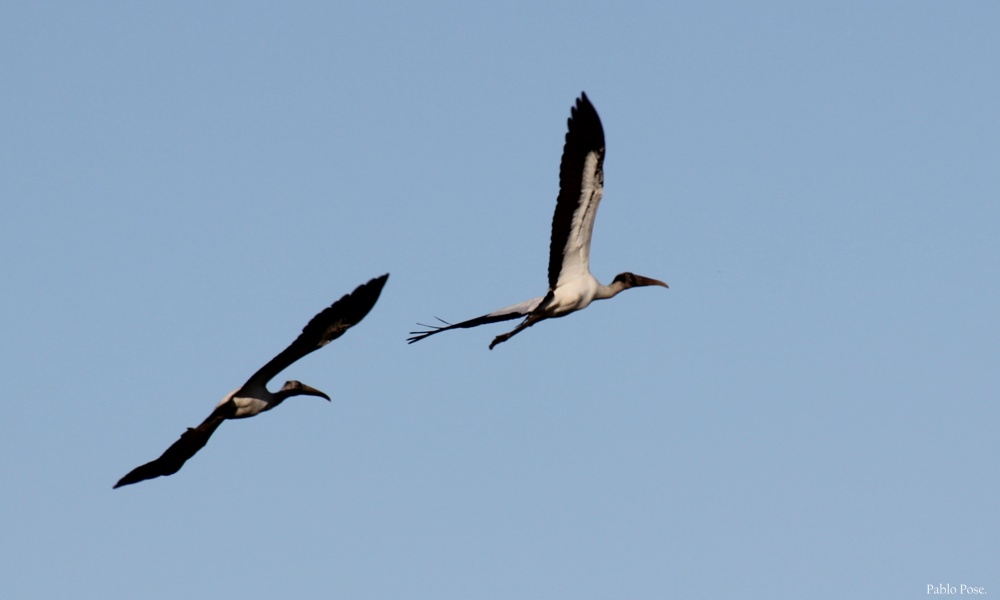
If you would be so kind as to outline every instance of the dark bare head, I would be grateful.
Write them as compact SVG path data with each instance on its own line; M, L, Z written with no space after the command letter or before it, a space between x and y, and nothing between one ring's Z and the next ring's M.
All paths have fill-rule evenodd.
M670 287L665 282L658 280L638 275L628 272L617 274L613 281L613 285L618 284L623 289L627 289L635 287L652 286Z
M275 395L279 395L284 399L292 396L303 395L307 395L320 397L330 401L330 397L322 391L311 387L298 381L292 380L286 382L279 392Z

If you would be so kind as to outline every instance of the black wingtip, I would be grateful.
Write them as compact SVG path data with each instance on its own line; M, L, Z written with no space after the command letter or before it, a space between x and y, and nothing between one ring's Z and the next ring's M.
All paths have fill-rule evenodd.
M361 287L371 287L376 295L376 299L381 292L387 281L389 277L389 273L386 273L378 277L372 279Z
M148 477L140 475L143 469L149 465L144 465L134 469L118 480L112 489L117 489L124 486L140 482L148 478Z
M360 297L368 305L363 314L358 317L358 322L373 308L379 297L389 277L389 272L372 279L358 287L355 291L350 294L351 297Z
M581 92L580 96L571 110L571 114L567 122L568 132L565 140L569 143L574 136L589 149L593 150L604 149L604 132L598 113L585 92ZM574 122L578 123L574 127Z
M339 313L350 326L356 325L369 313L378 300L390 274L386 273L358 286L355 290L344 296L330 307L335 313ZM314 321L320 322L329 312L325 311L314 317Z
M143 476L136 475L137 468L124 476L114 485L112 489L117 489L124 486L134 484L153 477Z
M359 287L369 287L367 286L377 287L379 291L383 288L389 277L389 272L382 275L374 278L369 281L361 286Z

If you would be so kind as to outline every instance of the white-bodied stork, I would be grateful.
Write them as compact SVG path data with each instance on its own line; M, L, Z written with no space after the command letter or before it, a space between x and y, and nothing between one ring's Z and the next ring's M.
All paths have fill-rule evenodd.
M582 93L571 111L560 167L560 189L552 224L548 272L549 288L547 295L522 302L467 321L438 327L425 325L430 330L413 332L407 342L413 343L440 332L460 328L466 328L524 317L524 321L511 331L496 337L490 345L491 349L541 320L560 317L587 307L592 301L610 298L629 288L654 285L668 287L664 282L626 272L617 275L609 286L602 285L589 271L589 256L593 226L603 191L603 162L605 151L604 133L599 116L586 95Z
M295 341L256 372L238 389L226 396L199 426L189 429L157 459L133 469L115 484L115 488L162 476L174 474L207 443L211 436L224 420L251 417L276 407L289 397L300 395L316 396L330 400L329 395L298 381L287 381L279 391L272 393L266 387L269 381L296 361L336 339L362 320L376 303L389 274L386 274L361 285L312 318Z

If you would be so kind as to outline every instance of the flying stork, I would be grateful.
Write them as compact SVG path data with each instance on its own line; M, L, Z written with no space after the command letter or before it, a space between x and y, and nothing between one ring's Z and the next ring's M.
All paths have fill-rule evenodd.
M589 257L592 232L597 211L603 192L603 162L605 151L604 132L598 115L586 94L582 93L571 110L560 167L560 189L553 218L548 269L549 289L546 295L503 308L474 319L452 324L442 321L444 326L421 325L429 330L412 332L408 342L413 343L440 332L460 328L466 328L524 317L523 321L510 332L497 336L490 345L491 349L525 329L544 319L561 317L587 307L592 301L611 298L626 289L644 286L668 286L664 282L626 272L618 274L609 286L602 285L589 271Z
M336 339L362 320L374 306L388 277L386 274L361 285L312 318L295 341L256 372L238 389L224 397L211 414L198 427L190 428L157 459L133 469L115 484L115 488L162 476L171 475L180 470L184 463L204 447L213 433L225 420L251 417L276 407L289 397L300 395L315 396L330 400L328 394L297 381L287 381L279 391L272 393L267 388L267 383L285 369L303 357Z

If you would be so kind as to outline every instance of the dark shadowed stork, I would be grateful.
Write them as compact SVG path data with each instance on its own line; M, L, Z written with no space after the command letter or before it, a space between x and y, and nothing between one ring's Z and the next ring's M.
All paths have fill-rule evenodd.
M412 332L408 342L413 343L440 332L460 328L466 328L524 317L524 321L511 331L496 337L490 345L490 349L543 319L561 317L587 307L592 301L614 297L623 290L644 286L668 286L664 282L626 272L616 276L610 285L602 285L589 271L589 256L593 227L603 190L603 162L605 147L603 128L597 112L584 92L571 111L560 168L560 190L553 218L548 269L549 287L547 295L522 302L467 321L438 327L425 325L430 330Z
M300 395L316 396L330 400L328 395L298 381L287 381L279 391L272 393L266 387L268 382L296 361L336 339L362 320L376 303L389 275L385 274L360 286L312 318L294 342L255 373L238 389L226 396L199 426L189 429L158 458L134 469L117 482L114 488L161 476L171 475L180 470L184 463L200 450L223 421L251 417L276 407L289 397Z

